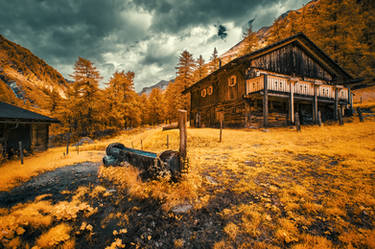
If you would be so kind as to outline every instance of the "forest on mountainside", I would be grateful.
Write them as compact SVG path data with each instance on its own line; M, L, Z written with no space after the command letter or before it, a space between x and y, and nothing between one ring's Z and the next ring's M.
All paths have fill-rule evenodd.
M60 120L62 124L55 127L52 133L64 133L69 132L76 136L91 136L97 131L109 129L117 130L147 125L154 125L175 121L178 109L189 109L189 96L180 94L183 90L219 68L218 52L215 47L210 60L207 64L200 55L196 60L189 51L185 50L179 56L179 61L176 67L176 80L170 83L165 91L156 88L148 95L138 95L134 89L134 81L135 73L130 71L115 72L104 89L99 88L100 73L89 60L79 57L74 67L74 73L70 76L75 80L71 83L64 83L64 95L52 87L40 90L43 94L26 94L31 100L29 104L25 101L21 102L11 96L9 87L0 80L0 91L5 94L0 95L0 100L30 108L36 106L46 111L44 113ZM262 42L263 46L268 45L303 31L312 41L355 78L363 78L368 81L375 79L375 2L370 0L343 0L337 1L322 0L311 2L298 11L291 11L286 15L275 20ZM260 40L251 27L252 22L249 22L249 29L243 34L242 49L236 53L238 57L259 49ZM22 61L28 66L25 70L32 68L33 61L25 60L33 57L27 56ZM41 75L37 75L40 79L54 71L49 71ZM52 77L61 83L62 79L57 74ZM3 67L12 67L13 62L8 65L2 60Z

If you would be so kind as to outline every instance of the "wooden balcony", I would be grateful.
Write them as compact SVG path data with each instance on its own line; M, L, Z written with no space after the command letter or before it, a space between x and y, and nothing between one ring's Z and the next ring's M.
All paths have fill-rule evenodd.
M255 93L264 92L265 83L264 82L266 76L267 78L267 82L266 86L269 93L276 93L288 95L291 93L291 89L293 89L293 93L296 97L300 96L303 97L315 96L314 88L316 88L316 94L319 99L336 100L336 88L337 90L337 96L338 100L348 101L349 96L349 92L348 88L338 85L337 86L306 81L298 80L291 80L290 78L278 76L268 75L263 75L250 79L246 80L246 95L250 95Z

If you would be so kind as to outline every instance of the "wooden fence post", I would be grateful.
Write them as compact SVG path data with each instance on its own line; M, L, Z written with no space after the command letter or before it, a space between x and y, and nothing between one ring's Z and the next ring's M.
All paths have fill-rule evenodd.
M357 110L360 122L364 122L364 121L361 109L362 108L358 107Z
M68 155L69 151L70 136L70 133L68 133L67 142L66 151L66 155Z
M79 144L78 142L76 146L77 154L79 154Z
M322 124L321 112L319 109L318 114L318 125L321 126Z
M186 127L187 115L187 111L185 110L179 110L179 121L180 139L180 146L179 151L182 158L185 159L186 157L187 152L186 151L187 144L186 143L187 138Z
M23 161L24 157L23 150L22 141L20 141L18 142L19 146L19 151L21 163L23 166Z
M339 125L344 125L342 114L342 110L340 107L338 110L339 121Z
M166 140L166 147L169 148L169 135L167 135Z
M132 140L131 145L134 150L134 144Z
M141 138L141 150L143 150L143 140Z
M220 133L219 142L222 142L222 133L223 125L224 113L222 112L219 113L220 128Z
M301 131L300 122L299 114L297 111L295 114L295 120L297 132Z

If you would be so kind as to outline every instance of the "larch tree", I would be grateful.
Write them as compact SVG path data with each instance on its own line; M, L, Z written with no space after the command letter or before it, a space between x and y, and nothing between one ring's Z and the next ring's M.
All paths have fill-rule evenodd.
M198 81L203 78L207 76L208 74L207 66L205 65L205 61L202 56L201 54L196 61L196 70L194 72L194 80L195 82Z
M79 57L74 66L74 71L71 76L74 80L68 92L68 98L66 107L68 123L69 123L70 130L74 131L80 135L86 136L93 134L93 132L99 128L98 118L99 114L98 105L98 99L100 90L98 86L101 79L99 72L93 64L89 60Z
M138 126L141 122L141 110L138 101L138 97L134 89L134 79L135 73L130 71L126 73L123 71L119 72L115 72L111 78L108 84L107 91L107 102L111 109L108 114L108 118L109 118L112 126L119 128L128 128Z
M215 47L210 59L210 71L211 73L215 71L219 68L219 63L218 52L216 48L217 47Z
M242 56L250 53L256 50L258 43L259 40L256 34L257 33L252 30L252 24L254 20L255 19L253 19L248 22L248 26L246 30L247 31L243 33L243 43L242 41L243 46L240 51L238 56Z
M158 124L162 123L165 119L166 115L165 114L166 109L164 97L161 89L159 88L153 88L147 100L147 101L148 123L152 125Z

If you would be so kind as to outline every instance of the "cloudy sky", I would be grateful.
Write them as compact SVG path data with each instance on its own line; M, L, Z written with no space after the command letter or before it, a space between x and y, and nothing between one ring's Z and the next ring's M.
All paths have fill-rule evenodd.
M134 71L136 75L135 82L135 87L138 92L145 86L149 86L163 79L168 80L174 78L179 54L186 49L193 54L195 58L201 54L207 62L214 48L221 54L236 44L241 38L243 30L249 20L255 18L253 26L256 30L262 27L271 25L274 19L288 10L300 8L310 0L52 0L5 0L0 2L0 33L8 39L26 47L60 72L67 78L72 72L75 61L80 56L93 62L104 78L103 82L107 81L116 70ZM218 37L218 25L224 25L228 31L225 39Z

